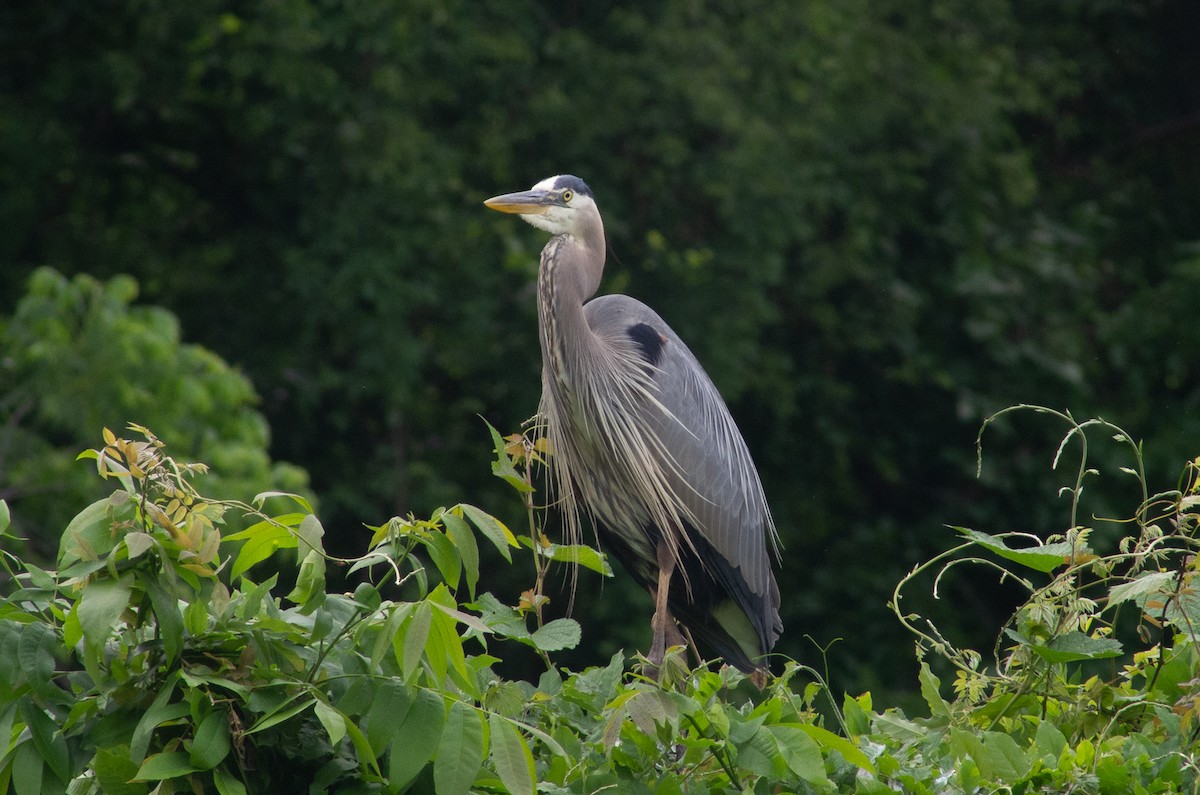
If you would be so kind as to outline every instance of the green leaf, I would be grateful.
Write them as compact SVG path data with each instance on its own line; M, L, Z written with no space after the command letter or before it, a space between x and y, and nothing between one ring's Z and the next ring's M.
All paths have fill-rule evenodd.
M261 507L268 498L279 497L286 498L297 503L306 514L314 514L313 508L310 502L302 496L294 493L279 491L266 491L255 495L252 501L254 505Z
M110 532L110 521L108 512L113 500L111 496L96 501L87 507L72 519L61 536L58 558L59 569L65 569L73 563L80 560L94 560L110 551L115 543Z
M403 652L401 658L402 673L406 680L410 679L425 652L432 620L432 608L428 602L422 601L416 608L404 634Z
M264 522L255 525L255 531L241 547L230 573L231 580L235 580L253 566L269 558L276 550L284 548L293 548L297 546L296 536L288 528ZM248 531L227 537L226 541L232 540L241 536Z
M139 557L155 545L155 541L154 537L146 533L137 531L132 531L125 534L124 541L128 555L130 559L135 559Z
M984 731L983 736L983 758L976 760L986 777L1004 782L1015 782L1027 774L1030 768L1030 761L1011 736L1000 732Z
M552 544L548 547L543 547L539 545L536 549L537 554L555 561L584 567L607 577L613 577L613 571L606 556L597 550L587 545L564 545ZM533 540L528 540L531 545Z
M285 598L300 606L302 614L306 615L317 609L324 601L326 594L326 561L322 552L312 548L303 558L294 588Z
M1039 722L1035 737L1035 745L1037 750L1042 756L1047 767L1053 768L1057 763L1063 752L1067 747L1067 741L1062 732L1048 720L1043 720Z
M506 442L500 434L491 424L484 420L492 438L496 457L492 464L492 471L494 475L508 483L522 494L532 491L532 487L527 483L522 475L516 470L511 457L508 453Z
M282 707L299 696L297 695L285 701L273 711L264 715L249 729L243 733L247 735L253 734L275 726L291 718L307 709L316 703L316 699L309 697L303 699L298 703L286 708Z
M40 685L50 681L55 668L55 652L59 647L54 631L49 625L39 622L35 622L19 628L19 638L15 657L20 667L19 672L20 680ZM16 676L8 681L16 681Z
M412 708L413 696L407 686L393 678L379 680L373 688L371 704L367 712L366 735L377 758L395 737L396 723Z
M867 754L852 742L841 736L821 727L810 724L787 724L799 729L814 739L818 745L832 751L837 751L849 762L874 775L876 770Z
M444 533L433 531L424 540L425 545L432 559L448 587L452 589L457 589L461 570L461 561L458 551L452 541Z
M507 719L495 713L490 713L489 718L492 762L495 770L508 792L514 795L533 795L536 790L535 768L533 756L530 747L516 727Z
M43 795L43 781L45 766L40 755L32 742L24 742L17 747L12 763L12 782L16 795Z
M1036 642L1011 629L1006 629L1005 634L1027 647L1050 663L1063 663L1110 658L1118 656L1123 652L1122 644L1115 639L1091 637L1077 630L1053 638L1044 644Z
M104 795L145 795L148 786L140 783L131 783L138 770L138 766L129 757L130 750L127 744L102 748L97 751L89 766L95 774L96 781Z
M506 561L511 562L511 553L509 548L519 546L515 536L503 523L475 506L463 503L457 506L471 522L499 551Z
M248 795L248 791L243 783L233 775L222 768L219 768L213 771L213 777L215 786L219 795Z
M158 624L160 638L168 665L174 662L182 651L184 639L184 624L177 598L166 590L157 576L149 572L138 571L137 578L148 596Z
M962 527L952 527L965 537L1004 558L1040 572L1048 573L1070 562L1072 554L1072 545L1066 542L1039 545L1024 549L1012 549L1004 540L992 535ZM1075 554L1091 551L1085 548L1075 550Z
M922 661L920 667L919 678L921 694L929 706L933 716L949 716L948 706L940 694L940 682L929 667L927 663Z
M190 761L197 769L204 770L215 768L228 754L231 748L231 739L228 715L223 709L215 709L205 715L195 732L190 753Z
M817 743L802 729L786 725L771 725L763 728L775 736L779 749L788 768L798 777L812 784L828 783L823 758Z
M181 702L170 705L169 701L174 692L176 677L171 677L164 685L138 722L131 737L130 746L131 759L136 764L140 764L145 757L155 728L165 722L177 719L189 714L188 704Z
M141 781L161 780L175 778L199 771L192 764L188 753L180 752L167 752L153 755L147 758L138 770L134 780Z
M335 708L319 699L314 706L314 712L329 736L331 746L336 747L341 740L346 736L346 723L349 718Z
M122 580L100 579L86 585L77 606L79 621L85 640L94 646L99 646L109 637L122 613L128 605L131 592L131 587L128 581Z
M438 668L439 661L433 659L434 655L441 656L439 679L449 670L457 674L456 682L469 692L475 689L466 665L465 656L462 646L462 637L458 634L454 620L442 611L432 613L431 630L426 652L427 658Z
M419 689L404 715L397 716L388 761L388 779L393 791L401 790L413 780L432 758L439 745L446 720L446 708L441 696L431 690Z
M745 743L738 747L737 759L739 766L759 776L780 782L793 780L792 771L775 735L766 727L762 727Z
M456 549L462 565L471 600L475 599L475 591L479 576L479 554L478 547L474 534L464 519L452 512L446 512L441 517L446 529L446 534Z
M31 701L21 701L21 714L32 735L33 743L45 764L61 782L68 782L72 777L69 749L59 726L46 712Z
M581 638L581 630L579 624L575 620L566 618L559 618L545 624L530 635L530 639L537 648L543 651L553 651L576 648Z
M1132 599L1159 593L1174 593L1177 576L1175 572L1167 571L1146 573L1129 582L1115 586L1110 591L1108 601L1110 607Z
M466 795L475 780L485 755L483 724L479 714L472 708L456 700L451 706L435 757L433 775L435 788L438 795Z
M0 534L5 533L9 528L11 521L11 516L9 506L5 500L0 499Z

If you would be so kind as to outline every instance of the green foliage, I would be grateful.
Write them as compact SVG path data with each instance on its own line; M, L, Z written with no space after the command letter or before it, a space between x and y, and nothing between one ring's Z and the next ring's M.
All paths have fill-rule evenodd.
M151 432L136 426L140 441L105 433L104 447L86 453L117 491L80 512L64 531L53 573L1 552L10 581L0 609L0 785L17 793L263 792L267 791L589 793L611 788L630 793L943 793L1026 792L1171 793L1200 790L1200 700L1196 541L1200 518L1200 459L1190 465L1178 490L1147 496L1118 552L1098 556L1081 526L1066 538L1019 548L1013 538L962 530L966 543L912 573L977 561L1030 585L1031 597L1010 621L1009 642L993 667L981 665L981 654L953 647L935 627L917 629L917 616L897 614L918 635L919 687L931 714L921 718L874 706L871 694L837 699L820 673L790 660L761 693L731 667L687 669L678 649L670 652L658 680L619 653L605 665L573 673L555 665L549 655L579 642L579 625L567 618L542 623L536 589L511 608L491 593L480 593L479 540L508 556L523 546L503 523L474 506L459 504L423 520L397 517L375 528L367 554L349 561L326 553L321 525L305 497L262 493L249 504L207 498L193 484L207 467L175 461ZM536 682L505 680L493 669L510 640L536 647L549 665ZM512 482L522 496L536 451L521 437L497 438L497 475L526 474ZM272 550L297 547L305 561L294 588L284 596L277 576L254 578ZM328 593L323 573L330 562L372 575L351 593ZM947 698L928 656L949 661L958 676ZM234 513L256 520L242 532L221 535ZM1089 669L1117 652L1121 665L1101 674ZM1073 423L1069 441L1104 423ZM8 540L7 512L0 501L0 533ZM996 555L1004 564L968 552L973 547ZM1139 632L1117 640L1127 622Z
M1152 442L1152 471L1175 472L1200 429L1199 330L1187 322L1200 281L1197 259L1197 8L1184 0L1043 3L1017 0L783 2L671 0L573 3L358 0L352 3L133 0L104 6L14 0L0 8L0 311L9 311L37 266L106 278L132 272L149 300L176 314L187 334L251 376L276 433L274 453L311 471L329 527L356 526L362 515L423 514L468 492L480 503L498 501L500 485L472 462L478 413L511 428L535 410L539 380L532 279L542 235L487 216L481 199L566 170L588 179L604 209L612 257L605 287L646 300L683 335L726 396L751 444L790 555L815 564L784 573L785 623L853 648L837 680L873 687L904 637L882 606L891 582L940 548L937 537L909 530L946 523L1025 529L1047 527L1054 510L1029 492L1044 480L1038 464L1016 451L976 483L967 446L982 415L1022 400L1110 415ZM113 428L137 416L184 448L192 441L145 413L103 418ZM637 640L615 609L602 636ZM229 476L218 447L191 452ZM981 596L979 609L997 620L1008 608ZM327 544L359 550L348 534L331 533ZM808 651L796 635L782 640L794 657ZM101 422L63 444L85 445Z
M11 501L18 533L32 538L39 553L47 553L75 506L100 495L95 479L75 462L76 452L103 427L118 427L137 416L179 441L182 454L211 461L219 472L209 480L210 493L221 496L272 489L303 490L308 476L298 467L271 462L267 451L269 432L250 381L209 350L181 342L178 320L165 309L132 305L138 292L135 280L123 275L104 282L83 275L68 279L50 269L35 271L12 316L0 319L0 481L0 496Z

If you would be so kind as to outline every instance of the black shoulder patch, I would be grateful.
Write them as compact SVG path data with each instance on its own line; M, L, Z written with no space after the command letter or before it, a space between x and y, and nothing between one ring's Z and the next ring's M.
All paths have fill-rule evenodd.
M667 338L651 326L645 323L638 323L628 328L626 333L641 347L643 355L651 365L657 366L661 358L663 349L667 342Z

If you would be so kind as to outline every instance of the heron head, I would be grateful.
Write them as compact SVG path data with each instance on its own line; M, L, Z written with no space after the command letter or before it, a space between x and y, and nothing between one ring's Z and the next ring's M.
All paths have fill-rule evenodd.
M502 212L520 215L525 221L554 235L576 235L583 224L597 216L598 212L590 189L584 181L572 175L556 175L543 180L529 190L492 197L484 202L489 208Z

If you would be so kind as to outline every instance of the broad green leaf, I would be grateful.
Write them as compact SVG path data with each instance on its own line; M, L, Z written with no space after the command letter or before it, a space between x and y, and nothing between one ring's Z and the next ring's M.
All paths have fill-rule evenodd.
M219 795L248 795L248 791L243 783L233 775L222 768L218 768L213 771L214 784Z
M780 751L787 766L796 776L812 784L828 783L822 755L816 741L802 730L796 727L785 725L771 725L763 728L775 736Z
M113 505L111 496L96 501L84 509L71 520L61 537L58 558L59 569L65 569L75 562L81 560L94 560L108 553L115 544L110 529L109 508Z
M38 685L49 681L53 674L56 662L54 655L58 642L53 629L45 623L35 622L24 626L14 625L13 631L19 633L14 658L19 665L19 677L21 681L31 682ZM9 682L17 681L17 677L11 677Z
M424 541L431 558L448 587L452 589L457 589L462 565L459 553L451 539L444 533L432 531Z
M533 756L528 744L511 721L495 713L490 713L489 718L492 762L496 772L508 791L514 795L533 795L536 790L535 768Z
M346 720L345 727L354 748L361 767L376 776L380 775L378 762L365 735L352 720Z
M1072 553L1072 546L1066 542L1039 545L1023 549L1013 549L1002 539L992 535L962 527L954 527L954 529L968 539L1004 558L1040 572L1048 573L1070 562ZM1084 548L1075 550L1076 555L1091 551Z
M414 779L432 758L439 745L446 720L446 707L441 697L435 692L420 688L405 715L397 717L388 759L388 778L393 791L399 791Z
M266 500L275 497L280 497L288 499L298 504L305 513L310 514L314 513L312 506L309 501L300 495L288 492L276 491L266 491L258 494L252 499L253 504L260 507L264 504Z
M0 534L5 533L9 528L11 521L11 516L9 506L5 500L0 499Z
M16 795L44 795L43 780L46 768L38 751L32 742L25 742L17 746L12 763L12 784Z
M1039 722L1035 737L1035 745L1037 750L1042 756L1045 763L1048 767L1054 767L1064 751L1067 747L1067 740L1061 731L1048 720L1043 720Z
M532 633L530 638L536 647L544 651L554 651L575 648L581 639L581 630L579 624L575 620L566 618L558 618L547 623Z
M1005 634L1025 646L1050 663L1063 663L1110 658L1118 656L1124 651L1122 645L1118 640L1107 638L1093 638L1077 630L1051 638L1047 643L1038 643L1011 629L1006 629Z
M1011 736L1002 732L985 731L982 736L983 758L976 760L986 777L1003 781L1016 781L1026 775L1030 768L1030 761Z
M190 761L197 769L204 770L215 768L228 754L231 748L231 739L228 714L222 709L215 709L205 715L196 730L190 753Z
M463 503L457 506L466 516L476 528L488 538L499 551L506 561L511 562L511 553L509 548L519 546L515 536L503 523L475 506Z
M132 531L125 534L124 541L130 559L136 559L153 547L155 542L154 537L144 532Z
M843 715L851 735L856 736L867 734L870 730L870 721L869 714L871 707L869 701L864 705L847 693L843 700ZM861 698L869 699L869 694Z
M432 606L436 608L457 622L477 631L486 634L490 634L495 631L480 618L461 611L457 609L449 607L437 602L431 602Z
M177 719L189 714L188 704L181 702L170 704L170 699L174 692L176 679L172 676L165 684L140 719L132 735L130 743L132 761L140 765L146 754L155 728L165 722Z
M159 780L175 778L199 771L192 764L188 753L180 752L166 752L152 755L145 760L138 770L134 780L143 781Z
M314 706L314 712L329 736L331 746L336 747L341 740L346 736L346 722L348 718L335 708L319 699Z
M130 783L137 773L139 767L129 757L130 749L126 744L98 749L88 767L95 773L96 781L104 795L145 795L148 788L144 783Z
M451 706L435 757L433 775L435 788L438 795L466 795L475 780L485 756L485 748L482 721L477 711L461 702L455 701Z
M152 573L139 571L137 577L149 599L158 624L159 634L168 665L173 663L183 648L184 623L179 606L179 600L165 589L158 576Z
M919 677L921 694L930 708L932 716L949 716L948 706L940 694L940 682L926 662L922 661L920 666Z
M492 438L496 457L492 464L492 471L494 475L508 483L522 494L532 491L530 486L516 469L510 456L507 451L507 444L501 435L491 424L484 420Z
M446 512L441 517L446 529L446 534L456 549L462 565L471 600L475 599L475 591L479 576L479 555L477 543L474 534L464 519L452 512Z
M408 623L404 636L403 652L401 658L402 673L406 681L410 679L425 652L432 620L432 608L428 602L424 601L417 605L412 618Z
M449 666L441 668L442 676L447 671L452 671L457 675L455 681L462 687L470 692L476 688L466 665L461 636L457 632L454 620L441 611L434 611L432 615L430 635L426 651L427 658L437 667L437 662L432 659L436 648L443 657L442 666Z
M98 579L85 586L77 607L80 626L87 642L93 645L100 645L109 637L122 613L128 606L131 590L130 582L123 580Z
M1144 574L1129 582L1123 583L1112 588L1109 593L1108 603L1110 607L1132 599L1158 593L1174 593L1177 574L1173 571L1157 571Z
M411 708L413 701L413 695L407 686L393 678L384 678L374 683L371 705L367 712L366 731L367 738L377 757L382 754L394 737L397 723Z
M294 588L285 598L300 606L302 614L308 614L317 609L324 601L326 594L326 563L323 553L315 549L311 549L304 555Z
M310 513L303 518L297 529L298 545L307 551L315 550L324 552L323 539L325 531L320 521L316 515Z
M866 753L849 740L824 728L810 724L787 724L795 727L812 737L820 746L839 753L849 762L872 774L876 773L875 767Z
M601 574L607 577L613 577L613 571L606 556L597 550L587 545L566 545L552 544L547 547L538 546L534 549L538 555L559 562L581 566ZM528 545L532 545L532 540L528 540Z
M283 709L283 704L289 704L296 696L285 701L273 711L263 716L249 729L245 731L246 735L254 734L279 724L291 718L307 709L316 703L316 699L311 697L305 698Z
M68 782L71 778L70 756L67 744L60 727L43 709L30 700L21 701L21 714L32 735L33 742L47 768L62 782Z
M264 522L256 525L259 529L245 541L238 553L230 573L231 580L235 580L253 566L269 558L276 550L284 548L293 548L297 546L296 538L291 530ZM227 537L227 541L243 534Z
M759 776L765 777L773 781L782 782L794 780L794 776L776 737L767 727L763 727L752 735L749 741L738 746L737 759L739 766Z

